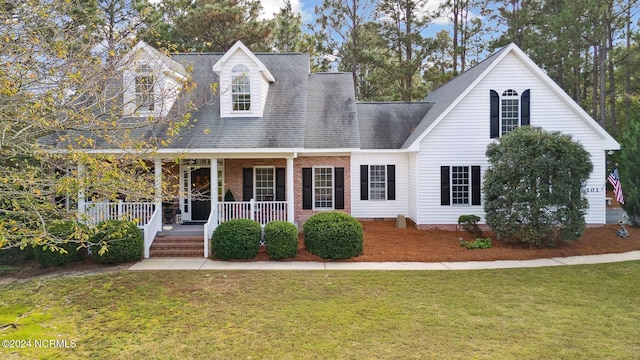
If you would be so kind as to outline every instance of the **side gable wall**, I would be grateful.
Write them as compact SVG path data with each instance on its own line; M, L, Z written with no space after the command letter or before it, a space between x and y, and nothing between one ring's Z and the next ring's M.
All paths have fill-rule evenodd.
M440 205L440 166L481 166L481 174L489 166L485 155L486 147L492 140L489 135L489 93L492 88L501 94L503 90L514 89L520 94L523 90L531 89L531 125L554 131L560 131L571 134L575 140L580 141L590 153L594 169L587 183L587 194L590 205L586 218L587 224L603 224L605 220L605 206L603 185L605 180L605 152L602 141L592 129L559 98L529 69L513 54L508 54L493 70L420 142L420 151L417 155L417 177L419 181L416 191L418 201L415 221L419 224L456 224L459 216L465 214L476 214L485 220L483 206L459 205Z

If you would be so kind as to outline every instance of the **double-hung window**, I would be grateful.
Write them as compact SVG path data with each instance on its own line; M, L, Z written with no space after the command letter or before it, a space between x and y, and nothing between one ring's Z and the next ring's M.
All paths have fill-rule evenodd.
M233 67L231 77L232 75L232 87L231 91L232 97L233 111L251 111L251 87L250 85L251 81L248 67L244 65L240 64Z
M507 134L520 126L525 126L530 125L530 89L524 90L520 95L516 90L510 89L500 92L494 90L490 90L490 138L497 138Z
M360 165L360 200L396 200L395 172L397 167L393 164L387 165Z
M441 205L481 205L481 170L480 166L441 166L440 172L441 180Z
M155 79L149 65L142 65L137 68L135 79L135 86L136 106L138 111L153 111L155 102L154 93L154 87Z
M386 165L369 165L369 193L370 191L369 200L386 200Z
M275 188L274 167L254 167L255 185L255 197L254 197L256 201L274 201Z
M452 204L469 204L470 196L470 188L469 166L451 166L451 196Z
M519 109L519 100L518 93L515 91L510 89L503 92L501 98L501 135L505 135L510 132L514 130L518 127L520 122Z
M313 189L314 209L334 209L334 190L333 167L313 167Z

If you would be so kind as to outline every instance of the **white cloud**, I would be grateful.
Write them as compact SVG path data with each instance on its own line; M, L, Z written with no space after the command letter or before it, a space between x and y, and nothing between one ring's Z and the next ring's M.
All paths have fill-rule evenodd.
M274 14L279 12L284 6L284 0L261 0L263 8L263 12L260 18L263 19L270 19L274 17ZM301 7L300 0L290 0L293 12L296 13L301 13Z

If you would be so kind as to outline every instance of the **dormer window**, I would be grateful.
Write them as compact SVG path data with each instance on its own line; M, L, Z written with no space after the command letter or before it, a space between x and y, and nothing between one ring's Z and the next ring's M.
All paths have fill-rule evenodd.
M138 111L153 111L155 102L154 89L155 78L149 66L147 65L141 65L136 69L135 84L135 89L136 107Z
M233 67L231 75L232 81L232 88L231 90L233 111L251 111L251 93L249 69L247 66L240 64Z

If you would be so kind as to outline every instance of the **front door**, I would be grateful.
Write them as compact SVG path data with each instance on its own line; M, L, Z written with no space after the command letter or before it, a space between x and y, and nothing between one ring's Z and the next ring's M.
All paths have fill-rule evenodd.
M210 168L198 168L191 170L191 203L192 209L191 220L198 221L205 221L208 219L211 209L211 195L210 172Z

